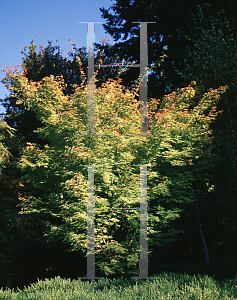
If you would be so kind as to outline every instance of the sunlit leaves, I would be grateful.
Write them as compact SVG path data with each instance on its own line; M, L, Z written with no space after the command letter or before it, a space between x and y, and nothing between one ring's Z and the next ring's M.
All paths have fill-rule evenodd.
M41 150L36 144L28 144L23 150L18 165L25 173L24 177L31 188L28 193L36 199L31 206L22 201L22 210L26 205L29 213L37 212L43 215L50 215L59 221L50 223L50 230L46 235L49 240L63 240L69 251L79 251L86 252L86 244L88 188L88 165L94 165L94 189L96 233L95 243L98 262L102 271L113 272L117 269L129 271L124 253L128 253L129 263L135 266L139 259L137 253L139 246L139 210L127 211L122 209L140 206L140 169L138 165L155 165L148 168L147 185L147 193L149 212L148 241L153 245L160 245L165 241L164 230L169 230L168 240L175 239L178 232L172 228L172 221L179 217L180 209L178 205L194 201L191 184L193 178L200 176L205 177L209 159L204 150L200 153L202 146L210 142L209 125L217 114L215 107L221 93L225 92L226 86L210 91L201 97L199 104L193 107L194 90L191 86L166 96L158 113L153 111L160 101L153 98L149 104L149 131L156 136L131 136L139 133L139 103L135 99L138 87L131 91L125 90L119 81L109 80L101 88L95 89L95 98L96 132L105 136L80 136L87 133L87 87L84 83L74 91L73 100L62 94L63 82L62 78L47 77L36 85L20 75L8 74L17 84L16 92L21 91L20 99L26 108L34 110L45 127L37 129L42 139L47 139L52 143ZM127 243L133 239L133 249L127 249ZM201 157L200 164L192 164ZM113 263L110 257L116 257ZM113 211L110 207L120 209ZM61 193L63 197L56 196Z

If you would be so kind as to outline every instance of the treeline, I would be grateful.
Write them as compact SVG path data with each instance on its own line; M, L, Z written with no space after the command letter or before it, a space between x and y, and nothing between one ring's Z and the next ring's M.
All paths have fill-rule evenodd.
M1 236L0 240L1 248L0 264L4 274L16 272L19 286L20 277L30 280L46 276L49 272L74 278L86 275L86 235L87 221L86 214L88 170L77 165L104 164L103 168L95 168L95 193L96 207L139 207L139 168L132 165L155 164L155 167L148 167L148 227L149 261L160 260L165 262L181 260L194 262L202 260L209 262L220 261L228 257L236 258L236 129L236 39L231 22L223 11L214 12L208 4L187 8L181 0L179 12L184 21L174 17L172 25L168 22L175 12L170 9L162 10L153 0L136 8L131 5L126 8L137 12L137 21L154 21L158 23L148 25L148 49L149 67L153 72L148 76L149 116L149 129L157 138L129 136L139 132L139 71L134 68L98 68L96 86L96 104L97 132L107 134L107 138L77 136L86 132L87 113L86 90L87 59L85 48L76 48L74 42L67 58L62 57L59 47L50 42L44 50L41 45L38 53L33 39L29 47L24 48L21 69L7 70L3 81L12 93L2 101L6 109L5 123L1 123L1 189ZM137 272L139 260L139 211L105 211L96 213L96 258L101 274L115 276ZM94 64L108 64L120 62L122 57L139 64L139 25L133 23L128 14L122 14L125 3L121 2L116 18L104 11L104 18L108 19L107 31L115 38L122 33L131 33L131 39L111 46L103 40L101 45L96 45L97 53ZM125 25L117 29L109 22L128 21ZM158 40L163 33L162 43Z

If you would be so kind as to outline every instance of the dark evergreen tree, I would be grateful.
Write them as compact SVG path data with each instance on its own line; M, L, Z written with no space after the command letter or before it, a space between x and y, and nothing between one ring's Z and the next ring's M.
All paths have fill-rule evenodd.
M200 0L190 1L181 0L163 1L155 1L153 0L143 1L119 0L110 8L114 11L111 14L108 9L100 8L102 16L107 21L103 26L106 32L108 33L117 41L122 38L123 41L116 43L112 46L100 46L97 43L96 46L105 51L106 57L113 57L117 56L121 59L138 64L140 63L140 25L131 22L156 22L156 24L148 24L148 63L153 72L148 77L148 98L161 98L166 94L177 89L185 86L183 79L180 75L176 73L172 65L173 60L177 63L183 62L184 58L185 48L188 45L192 52L195 48L193 41L198 37L190 33L189 27L195 28L196 25L192 23L191 13L197 14L197 4L205 2ZM124 85L132 86L134 80L138 79L139 73L139 68L131 68L120 77L124 80ZM214 15L219 6L214 4L211 6L206 6L204 10L204 21L210 14ZM166 57L163 64L160 64L160 57L165 53ZM185 35L192 39L192 41L186 40ZM181 71L185 70L184 64ZM230 14L228 15L231 20Z

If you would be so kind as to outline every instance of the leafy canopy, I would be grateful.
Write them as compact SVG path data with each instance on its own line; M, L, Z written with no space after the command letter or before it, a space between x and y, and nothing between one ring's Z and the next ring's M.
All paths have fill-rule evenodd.
M43 78L40 82L29 81L23 73L8 72L6 81L12 82L13 96L18 97L17 103L24 105L25 109L34 111L38 119L45 125L37 130L41 138L52 142L41 150L38 144L29 143L23 148L18 165L24 174L23 178L28 182L27 196L20 198L21 214L38 214L51 217L45 236L52 241L63 241L67 247L67 251L80 251L86 254L87 246L87 227L88 173L87 168L79 165L104 165L95 167L94 175L96 236L95 241L96 260L100 270L106 274L122 274L133 275L137 270L139 259L139 210L98 210L98 208L119 207L138 207L140 203L140 179L139 168L133 165L156 165L148 168L147 184L148 212L148 239L150 251L170 241L178 239L180 232L172 226L172 222L178 218L184 207L194 201L192 190L192 179L199 177L206 181L208 177L208 166L211 160L210 154L211 132L209 125L217 115L216 106L221 94L226 91L227 86L211 89L201 97L198 102L194 102L195 90L192 85L166 96L158 113L156 111L159 100L149 99L149 117L150 133L157 136L130 136L139 133L139 101L135 100L140 84L133 89L125 91L120 80L109 80L99 88L95 88L96 133L105 136L79 136L87 133L87 86L84 79L81 85L76 87L73 97L63 95L64 79L60 76L51 76Z

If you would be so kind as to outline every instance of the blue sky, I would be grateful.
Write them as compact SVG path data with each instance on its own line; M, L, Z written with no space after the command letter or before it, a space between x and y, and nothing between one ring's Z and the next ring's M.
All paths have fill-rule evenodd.
M105 0L101 1L89 0L84 1L78 0L42 0L38 1L34 0L0 0L0 27L2 28L0 34L0 69L6 69L5 65L9 65L13 70L13 66L22 63L22 51L24 46L29 46L33 37L37 46L42 45L44 49L48 44L48 40L55 42L57 38L60 50L65 52L65 58L72 45L68 40L74 41L77 47L87 46L87 24L81 24L77 22L95 21L103 22L107 21L101 17L101 13L98 7L104 7L107 9L117 2L114 0ZM105 33L102 24L95 24L95 42L99 44L105 36L108 36L111 45L115 43L110 35ZM4 72L0 70L0 100L11 94L1 81L4 76ZM0 113L5 113L5 108L0 105ZM37 52L40 50L37 47Z

